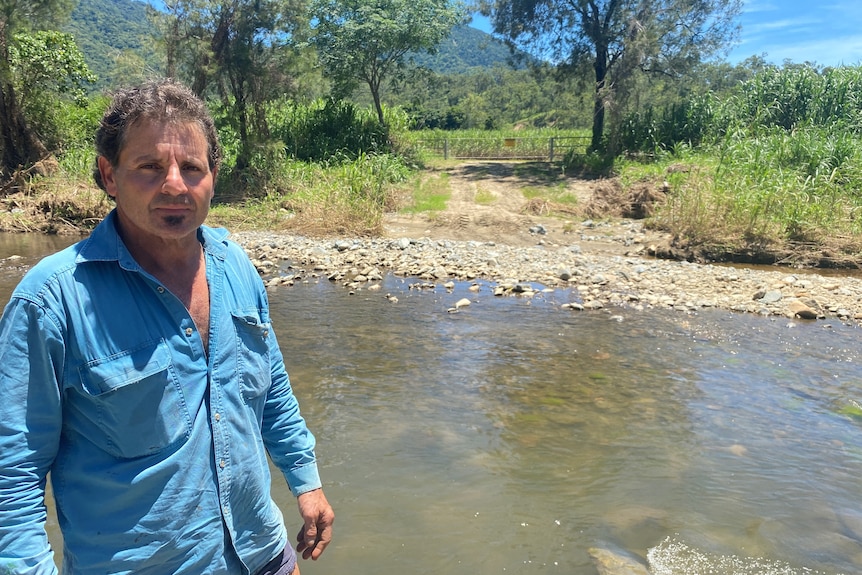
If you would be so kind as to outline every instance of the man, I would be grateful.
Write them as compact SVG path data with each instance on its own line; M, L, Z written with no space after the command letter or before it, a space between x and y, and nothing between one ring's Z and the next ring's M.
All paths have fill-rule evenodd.
M267 453L286 478L304 522L295 549L305 558L317 559L330 542L334 514L321 489L314 452L314 440L299 412L270 321L266 294L259 276L239 246L226 240L227 232L204 226L221 157L215 129L203 103L181 85L165 79L118 93L97 131L97 184L115 200L116 207L88 238L41 261L17 286L0 322L0 574L57 573L44 527L46 475L50 473L64 544L63 573L299 575L280 512L271 498Z

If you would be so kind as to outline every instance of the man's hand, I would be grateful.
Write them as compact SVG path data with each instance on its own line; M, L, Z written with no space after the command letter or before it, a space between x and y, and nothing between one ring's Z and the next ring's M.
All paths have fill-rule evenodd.
M322 490L318 489L299 495L297 499L300 514L304 521L304 525L298 533L296 551L305 559L317 560L331 541L332 535L332 527L335 515Z

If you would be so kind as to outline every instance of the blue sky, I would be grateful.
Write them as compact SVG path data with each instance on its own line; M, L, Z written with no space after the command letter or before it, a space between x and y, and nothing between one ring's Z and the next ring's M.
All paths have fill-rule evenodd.
M726 58L732 63L738 63L750 56L766 54L765 59L769 62L780 65L786 60L801 63L808 61L827 66L850 65L862 65L862 2L858 0L833 0L822 3L815 0L744 0L740 22L742 26L739 42ZM487 21L479 18L471 25L488 32Z

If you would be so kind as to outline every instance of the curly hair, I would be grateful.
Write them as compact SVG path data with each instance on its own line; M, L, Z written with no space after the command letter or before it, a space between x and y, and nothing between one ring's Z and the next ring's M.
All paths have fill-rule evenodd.
M208 143L208 162L211 170L215 170L221 162L222 153L214 123L205 103L189 89L173 79L161 79L149 81L138 86L118 91L103 116L95 137L96 155L105 157L112 166L116 166L130 127L142 121L153 121L173 123L198 123ZM106 190L97 162L93 174L95 182L102 190Z

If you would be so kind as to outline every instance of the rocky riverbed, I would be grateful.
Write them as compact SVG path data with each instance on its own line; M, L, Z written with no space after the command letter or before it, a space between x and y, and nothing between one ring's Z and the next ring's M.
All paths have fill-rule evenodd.
M577 233L551 240L539 229L531 229L534 245L509 245L495 241L465 241L426 237L321 239L266 232L243 232L232 236L246 249L268 286L288 285L314 277L325 278L350 290L379 290L384 275L390 273L415 280L410 286L419 289L453 287L455 282L469 282L478 299L482 293L503 297L534 297L546 290L570 289L571 300L561 307L569 312L622 308L638 310L660 308L690 312L705 308L808 320L836 318L846 322L862 322L862 275L825 275L814 270L706 265L653 258L654 249L637 223L624 222L616 232L605 230L599 238L589 226ZM469 305L469 298L451 309Z

